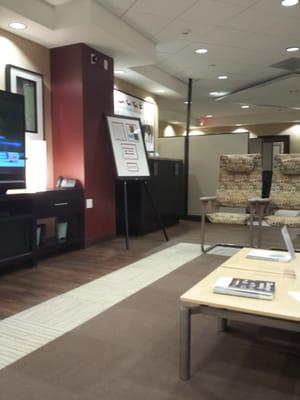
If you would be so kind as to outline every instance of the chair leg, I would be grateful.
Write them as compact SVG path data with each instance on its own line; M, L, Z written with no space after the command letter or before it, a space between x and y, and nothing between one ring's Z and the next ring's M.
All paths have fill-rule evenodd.
M258 241L257 239L258 248L261 248L262 236L262 223L264 212L264 206L260 206L259 209L259 213L258 230Z
M253 205L250 205L250 246L251 248L254 247L254 209Z
M202 213L201 218L201 236L200 240L201 244L201 250L204 254L205 252L205 246L204 248L205 242L205 228L206 220L205 222L206 216L205 218L205 213Z

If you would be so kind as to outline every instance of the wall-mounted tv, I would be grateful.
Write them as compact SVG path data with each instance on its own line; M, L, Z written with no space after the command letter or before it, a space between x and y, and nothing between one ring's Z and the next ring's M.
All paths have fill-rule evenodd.
M24 102L24 96L0 90L0 192L1 194L5 193L7 189L24 188L26 187L25 176L25 125Z

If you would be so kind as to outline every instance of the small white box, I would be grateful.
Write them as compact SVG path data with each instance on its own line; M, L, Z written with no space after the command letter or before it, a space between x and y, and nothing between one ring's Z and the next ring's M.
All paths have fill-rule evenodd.
M67 238L67 231L68 223L66 222L59 222L57 225L57 237L58 241L66 240Z
M93 208L93 199L86 199L86 208L89 209Z

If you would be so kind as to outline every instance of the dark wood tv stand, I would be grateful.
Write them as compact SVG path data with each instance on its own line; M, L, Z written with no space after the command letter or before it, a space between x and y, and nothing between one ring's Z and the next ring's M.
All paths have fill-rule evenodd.
M80 248L84 246L84 202L83 191L80 189L66 189L62 190L49 190L44 192L0 195L0 266L24 259L28 259L35 265L39 257L45 254L50 254L59 250L63 250L71 248ZM59 240L57 236L57 226L62 222L67 222L67 234L65 239ZM52 237L43 234L47 231L47 221L49 221L55 233ZM38 244L37 230L40 230L40 239Z

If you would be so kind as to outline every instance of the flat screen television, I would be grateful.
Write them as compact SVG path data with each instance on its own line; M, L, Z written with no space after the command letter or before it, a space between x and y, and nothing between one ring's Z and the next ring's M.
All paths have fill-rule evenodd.
M0 194L5 193L7 189L26 188L25 175L25 124L24 101L24 96L0 90Z

